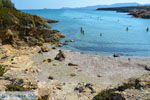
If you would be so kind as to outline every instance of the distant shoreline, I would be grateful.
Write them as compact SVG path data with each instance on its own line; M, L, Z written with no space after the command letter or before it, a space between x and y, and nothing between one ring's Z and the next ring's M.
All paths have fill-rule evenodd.
M131 15L137 18L139 18L150 19L150 6L132 6L128 7L117 7L103 8L97 8L97 10L113 11L122 12L129 13L129 15Z

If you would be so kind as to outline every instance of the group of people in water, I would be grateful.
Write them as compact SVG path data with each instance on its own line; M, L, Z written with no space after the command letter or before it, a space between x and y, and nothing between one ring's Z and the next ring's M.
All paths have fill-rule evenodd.
M84 30L81 26L80 31L80 33L84 35Z
M147 32L149 32L149 28L147 26L146 31ZM130 29L127 27L126 30L127 31Z
M84 35L85 33L84 29L81 27L80 29L80 33ZM147 26L146 31L147 32L149 32L149 28ZM130 28L126 27L126 31L130 30L128 29ZM100 33L100 36L102 36L102 33Z

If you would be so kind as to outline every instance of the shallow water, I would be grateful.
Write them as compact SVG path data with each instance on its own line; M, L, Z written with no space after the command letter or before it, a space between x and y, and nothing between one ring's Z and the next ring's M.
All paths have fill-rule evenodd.
M129 56L133 55L134 56L146 57L150 57L150 32L146 32L146 28L149 27L150 29L150 19L146 19L134 18L132 16L128 15L125 13L119 13L112 11L106 11L86 10L71 10L67 9L55 10L51 10L46 9L42 10L22 10L25 12L38 15L44 17L58 20L61 22L53 24L52 23L53 28L59 30L63 33L67 35L67 38L66 38L61 41L68 40L75 40L75 42L63 47L71 50L78 51L85 53L104 55L110 55L113 53L120 53ZM80 33L80 27L83 27L85 34L84 35ZM126 27L130 28L128 29L130 30L126 31ZM102 36L99 35L102 34Z

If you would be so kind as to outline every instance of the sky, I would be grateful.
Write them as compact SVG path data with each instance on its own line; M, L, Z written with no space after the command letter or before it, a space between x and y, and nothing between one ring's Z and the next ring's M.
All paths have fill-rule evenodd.
M150 4L150 0L12 0L13 3L15 3L16 8L21 9L38 9L49 8L56 9L66 7L70 7L72 8L79 7L91 6L96 5L107 5L117 3L122 3L135 2L143 4Z

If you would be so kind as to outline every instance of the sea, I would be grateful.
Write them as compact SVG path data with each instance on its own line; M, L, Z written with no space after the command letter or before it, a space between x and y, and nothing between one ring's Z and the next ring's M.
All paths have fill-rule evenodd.
M122 13L114 11L100 11L87 9L43 9L39 10L21 10L24 12L52 19L58 20L61 22L51 24L52 28L60 31L67 36L65 37L67 38L60 40L63 42L67 40L73 40L76 42L71 42L64 46L63 49L65 49L79 52L87 54L97 55L104 56L110 56L114 54L114 53L123 55L123 56L144 57L150 57L150 30L147 33L146 29L148 28L150 29L150 19L135 18L127 13ZM81 32L81 28L84 30L84 34L82 33Z

